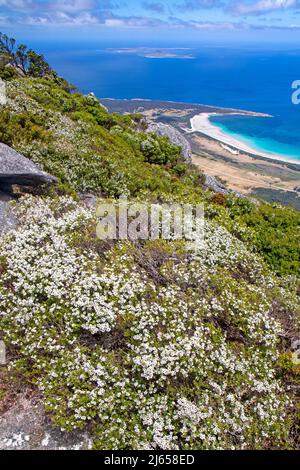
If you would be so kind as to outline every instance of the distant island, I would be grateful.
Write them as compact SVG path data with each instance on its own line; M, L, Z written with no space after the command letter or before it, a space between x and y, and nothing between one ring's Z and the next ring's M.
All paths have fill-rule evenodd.
M179 59L194 59L194 56L190 53L191 49L187 48L149 48L139 47L137 48L118 48L116 49L112 48L106 49L107 52L119 54L129 54L136 55L147 58L158 59L174 58Z

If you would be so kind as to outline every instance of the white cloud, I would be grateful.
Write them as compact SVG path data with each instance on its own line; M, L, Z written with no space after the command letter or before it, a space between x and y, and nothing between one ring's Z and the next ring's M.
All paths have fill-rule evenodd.
M9 21L8 17L4 16L0 16L0 25L5 25L9 23Z
M218 22L202 22L192 21L189 25L197 29L206 29L215 30L219 29L226 30L231 30L242 29L242 23L219 22Z
M104 25L108 27L122 27L126 24L123 19L113 18L109 19L107 19L104 21Z
M191 15L193 19L185 19L180 17L155 15L156 17L151 16L117 15L111 8L114 4L116 8L120 3L113 0L54 0L50 2L34 0L0 0L0 5L14 7L8 14L5 10L0 17L0 24L57 25L75 26L94 25L110 28L153 28L157 27L177 29L214 30L232 30L259 29L259 26L240 21L232 21L232 17L226 22L226 16L220 17L219 21L206 20L203 15ZM299 7L300 0L231 0L231 12L238 16L256 15L270 11ZM185 4L193 7L202 5L207 7L223 3L225 6L225 0L175 0L181 5ZM143 4L151 5L152 9L160 10L160 0L149 0ZM291 24L286 26L282 25L282 28L297 29L297 25ZM272 27L264 25L264 29Z
M82 25L86 25L99 24L99 19L89 13L85 12L79 14L74 16L64 12L59 11L54 14L50 14L38 16L29 16L23 19L22 23L33 25L75 25L79 26Z
M49 6L49 8L63 12L78 12L91 9L94 5L94 1L92 0L58 0L60 1L51 2Z
M297 0L259 0L251 3L239 2L234 4L232 9L235 14L242 15L255 15L278 10L282 10L297 6L298 2Z
M24 10L30 8L34 6L34 2L31 0L0 0L0 6L4 6L13 10Z

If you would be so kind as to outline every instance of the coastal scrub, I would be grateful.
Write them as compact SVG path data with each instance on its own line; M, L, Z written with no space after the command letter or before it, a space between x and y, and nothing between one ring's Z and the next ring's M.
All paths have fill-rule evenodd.
M20 228L1 239L0 324L8 346L16 359L9 366L22 373L38 387L44 398L46 408L55 423L65 430L88 429L92 432L95 447L101 449L252 449L289 446L289 410L291 398L278 372L282 326L273 316L274 301L279 300L293 316L296 307L290 296L267 269L261 259L248 252L244 245L227 232L211 223L207 223L207 249L191 255L186 249L184 241L170 242L158 241L138 243L121 242L105 248L100 240L90 241L94 225L93 213L69 198L43 200L30 197L17 206Z

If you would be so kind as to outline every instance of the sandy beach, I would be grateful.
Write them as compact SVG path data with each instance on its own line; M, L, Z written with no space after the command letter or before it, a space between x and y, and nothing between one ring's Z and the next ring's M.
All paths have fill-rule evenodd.
M230 188L240 193L279 203L288 204L300 210L300 165L296 160L288 159L282 155L272 155L258 151L237 138L233 138L217 126L210 122L209 117L213 115L237 115L263 117L273 117L272 115L258 112L249 111L242 109L213 107L213 106L167 101L135 99L131 100L102 99L101 101L111 112L130 113L140 113L148 120L156 122L168 123L184 135L191 146L193 163L201 169L205 174L218 177Z
M278 154L269 153L260 151L231 136L227 134L221 129L210 121L210 116L220 115L220 113L203 113L195 115L190 121L191 125L190 132L199 132L212 138L222 143L240 151L270 159L275 160L296 164L300 164L300 162L291 158ZM233 114L239 114L237 113L230 113ZM241 115L244 113L240 113Z

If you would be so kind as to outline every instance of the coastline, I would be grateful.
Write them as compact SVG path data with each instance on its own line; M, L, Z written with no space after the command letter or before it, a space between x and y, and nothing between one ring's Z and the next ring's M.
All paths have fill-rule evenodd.
M120 98L104 97L100 99L100 103L107 103L111 108L111 112L134 112L134 105L139 104L145 111L148 109L155 109L166 110L170 107L175 110L193 111L193 115L197 114L207 113L224 115L229 114L233 114L260 117L274 117L270 114L246 110L241 108L228 108L216 105L211 105L198 103L169 100L163 100L139 97L135 98Z
M188 131L189 133L198 132L216 140L222 144L230 147L235 150L244 152L248 154L270 159L273 160L300 165L300 161L285 156L280 154L275 154L257 150L257 149L228 134L216 125L213 124L210 120L210 116L222 115L220 113L213 112L211 113L201 113L194 116L190 119L191 127ZM232 112L231 115L245 115L245 112ZM266 116L258 113L249 113L247 115Z
M247 155L255 159L259 162L272 162L300 170L300 161L281 154L271 153L261 151L237 138L231 136L209 120L209 116L215 115L234 115L260 117L273 117L272 115L260 112L256 112L243 109L229 108L204 104L199 104L183 102L178 102L170 100L164 101L147 98L129 98L125 99L115 98L102 98L100 101L108 108L110 112L118 112L122 114L133 113L140 113L148 119L159 122L168 123L172 125L180 131L184 133L187 138L193 141L193 136L200 136L205 137L206 144L208 144L208 138L217 143L221 150L227 152L228 156L235 156L240 160L241 164Z
M283 154L268 154L252 147L251 143L238 141L238 136L231 136L209 120L210 115L236 115L254 117L274 117L269 114L241 109L220 107L204 104L198 104L182 102L154 100L149 98L129 98L125 99L107 98L101 98L101 103L105 105L110 112L117 112L124 115L137 113L143 116L147 121L156 123L167 124L179 131L186 140L191 149L192 163L198 167L206 175L219 178L228 188L241 194L270 202L291 206L300 211L300 161L290 159ZM191 122L194 118L193 125L202 124L196 130L191 129ZM200 123L194 120L197 115L201 117ZM203 128L203 118L206 125L206 134ZM232 137L237 137L235 142Z

